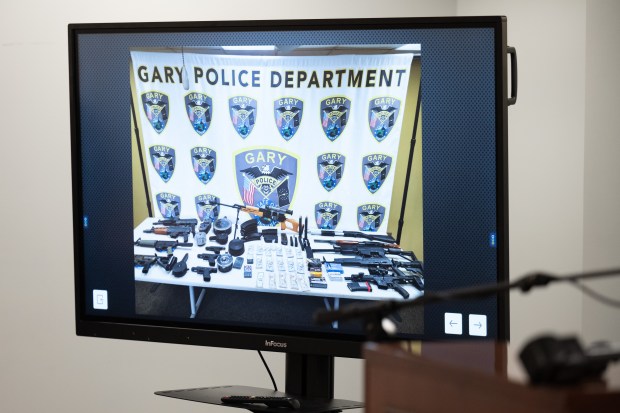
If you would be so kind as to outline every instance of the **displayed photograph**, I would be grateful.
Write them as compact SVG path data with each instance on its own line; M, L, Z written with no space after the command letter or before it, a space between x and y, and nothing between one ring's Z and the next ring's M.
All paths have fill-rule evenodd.
M274 327L292 325L313 327L313 314L317 308L335 308L355 300L412 299L424 294L424 281L422 157L421 44L394 44L390 45L299 45L149 48L131 50L130 70L136 313L145 316L190 318L214 323L235 322ZM398 327L404 333L423 333L423 309ZM357 327L334 323L330 328L344 330ZM248 306L231 305L232 300L244 301Z

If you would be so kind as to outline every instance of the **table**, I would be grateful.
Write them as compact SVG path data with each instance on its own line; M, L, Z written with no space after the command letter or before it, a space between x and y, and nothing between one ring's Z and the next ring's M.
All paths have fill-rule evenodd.
M179 261L188 253L187 265L190 270L183 276L178 278L167 272L160 266L152 266L147 274L142 273L142 267L135 267L135 281L187 286L189 291L190 311L190 318L194 318L204 298L206 288L213 288L322 297L327 309L339 309L340 298L370 300L403 299L395 290L382 290L372 285L372 292L352 292L347 288L345 280L330 279L324 272L327 288L310 288L305 253L299 247L268 244L261 240L245 243L244 263L241 269L233 269L226 273L212 273L210 282L205 282L202 275L191 271L192 266L209 266L207 261L196 257L201 253L207 253L205 246L222 246L210 240L204 247L196 246L190 233L188 242L194 243L191 248L179 247L173 252ZM147 218L134 229L134 240L171 240L170 236L143 232L150 228L159 220L154 218ZM165 253L156 252L153 248L134 246L134 254L149 255L165 255ZM330 244L320 244L315 241L321 239L333 240L337 238L318 236L309 236L312 248L325 248ZM244 268L249 257L254 259L251 278L244 278ZM409 285L404 285L405 290L409 293L409 299L414 299L424 293ZM330 260L341 255L328 253L316 253L315 257ZM359 272L364 268L345 267L345 276ZM266 269L268 256L273 260L273 272ZM289 237L299 235L291 231L277 229ZM263 268L258 268L258 256L263 256ZM278 267L279 260L284 263L284 272ZM263 276L262 286L257 281L261 272ZM201 289L196 297L196 288ZM178 237L179 242L183 241L182 237ZM337 322L332 326L337 329Z

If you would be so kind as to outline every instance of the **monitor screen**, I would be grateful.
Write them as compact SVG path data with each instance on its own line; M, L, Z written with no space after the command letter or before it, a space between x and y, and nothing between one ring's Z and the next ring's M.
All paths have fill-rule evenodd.
M507 280L506 30L504 17L475 18L107 24L76 24L69 27L77 333L83 335L337 356L359 357L365 333L361 319L318 326L312 317L318 310L380 300L410 300L427 292ZM508 338L507 296L411 308L390 316L399 339L410 340L453 338Z

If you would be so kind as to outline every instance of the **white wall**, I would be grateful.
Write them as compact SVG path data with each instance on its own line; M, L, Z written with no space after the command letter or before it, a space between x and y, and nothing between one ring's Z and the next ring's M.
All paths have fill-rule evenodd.
M52 2L26 0L0 3L0 107L3 177L0 186L3 196L0 209L4 231L0 237L0 335L0 411L14 412L57 411L122 412L139 411L160 412L182 409L188 412L224 410L152 396L154 390L232 383L268 387L269 381L255 352L209 348L82 338L74 336L67 44L67 22L158 21L450 15L508 15L508 43L517 47L519 59L519 101L509 112L511 271L513 277L538 268L563 273L618 263L619 211L617 116L619 94L617 78L620 6L612 1L490 1L348 1L327 3L297 2L293 6L277 1L251 2L232 8L225 2L166 1L156 0L91 2L72 0ZM567 287L545 291L526 297L513 293L511 311L512 334L511 375L520 375L513 351L534 335L548 331L583 334L586 339L619 339L618 312L604 309ZM338 359L336 375L337 397L362 399L362 361ZM283 356L266 354L279 382L283 387ZM605 284L605 293L620 295L618 282Z
M454 15L456 0L430 2L401 0L333 2L329 3L265 1L234 3L219 1L83 1L73 0L57 1L0 1L0 107L3 178L0 183L3 196L0 208L4 231L0 238L0 335L0 411L7 412L167 412L181 409L186 412L228 411L224 409L153 396L153 391L189 387L231 384L270 387L271 384L256 352L75 337L74 326L68 79L67 24L91 22L280 19ZM336 397L363 400L362 360L338 359L336 367ZM279 383L283 387L284 358L278 354L265 354Z

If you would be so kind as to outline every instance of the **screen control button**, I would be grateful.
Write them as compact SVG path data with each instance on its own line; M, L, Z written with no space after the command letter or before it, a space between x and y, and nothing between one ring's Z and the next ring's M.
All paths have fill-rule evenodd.
M108 310L108 301L107 290L93 290L93 307L94 309L103 310Z
M487 319L486 315L470 314L469 317L469 335L474 336L487 336Z
M446 334L462 335L462 313L445 313L444 324L444 330Z

